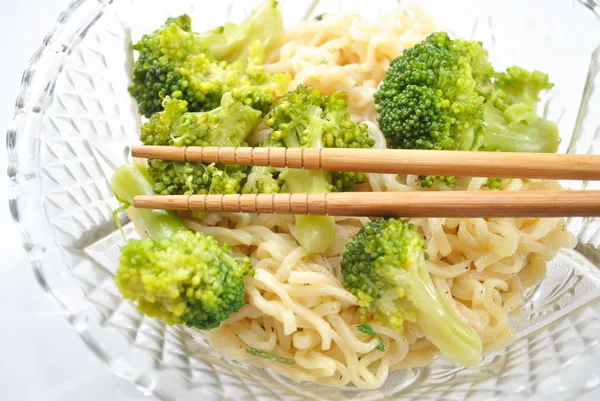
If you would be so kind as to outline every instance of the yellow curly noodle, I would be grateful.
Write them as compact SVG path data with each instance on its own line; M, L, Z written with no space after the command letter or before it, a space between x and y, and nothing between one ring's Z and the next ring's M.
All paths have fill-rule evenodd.
M228 357L272 370L297 382L314 382L329 386L354 385L364 390L380 387L393 370L427 365L437 352L416 324L408 323L401 332L370 322L376 337L357 330L360 319L356 297L341 286L340 257L345 245L369 219L363 218L336 218L337 233L334 245L323 254L308 254L292 236L293 216L237 214L211 214L201 220L186 219L187 227L212 235L221 243L231 243L234 254L251 256L256 275L245 278L246 304L218 328L204 333L210 345ZM562 248L575 246L575 237L565 230L564 219L533 219L515 218L493 219L418 219L411 220L420 230L427 242L429 272L442 297L456 316L479 333L486 351L505 346L514 337L507 318L519 312L524 290L544 279L547 262ZM385 139L377 127L373 95L391 60L432 32L435 26L430 17L417 8L399 10L376 23L361 21L357 14L341 14L302 23L290 29L282 41L268 56L267 69L274 72L289 72L294 76L290 88L300 83L317 86L327 94L341 89L347 92L352 114L357 121L366 121L377 148L385 147ZM361 189L376 191L408 191L421 190L413 176L369 174ZM502 190L554 189L561 188L555 181L515 180L502 181ZM485 190L485 178L457 179L456 190ZM254 356L247 352L249 348L275 355L292 364ZM266 127L259 127L253 138L257 141L269 134ZM379 338L383 341L384 351L377 349ZM450 190L437 184L436 190Z

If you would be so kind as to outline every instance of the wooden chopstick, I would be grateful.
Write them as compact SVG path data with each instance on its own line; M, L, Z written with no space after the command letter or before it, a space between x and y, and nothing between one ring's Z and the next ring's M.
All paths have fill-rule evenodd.
M306 193L261 194L136 196L133 204L137 208L147 208L188 211L233 212L281 214L347 216L389 216L412 217L551 217L600 216L600 190L580 191L441 191L403 192L388 192Z
M209 163L237 164L249 166L265 166L316 169L331 171L352 171L370 173L382 173L479 177L564 179L579 180L600 180L600 155L552 154L530 153L449 151L434 151L391 149L305 148L249 147L185 147L163 146L134 146L131 151L134 157Z

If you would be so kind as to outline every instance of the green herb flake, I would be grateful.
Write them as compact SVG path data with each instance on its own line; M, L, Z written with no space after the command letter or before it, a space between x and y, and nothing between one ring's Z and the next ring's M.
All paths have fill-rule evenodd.
M255 348L248 348L247 347L246 352L254 356L255 356L267 359L284 364L288 365L292 365L294 364L294 360L292 359L286 358L272 354L259 350Z
M378 337L378 344L376 348L377 349L381 351L385 351L385 347L382 339L380 338L382 337Z
M358 330L368 335L373 336L375 335L375 333L373 329L370 325L366 323L363 323L358 326Z
M358 326L358 330L366 334L371 336L375 336L376 334L373 329L372 326L366 323L363 323ZM381 351L385 351L385 347L382 339L378 335L378 344L375 348Z

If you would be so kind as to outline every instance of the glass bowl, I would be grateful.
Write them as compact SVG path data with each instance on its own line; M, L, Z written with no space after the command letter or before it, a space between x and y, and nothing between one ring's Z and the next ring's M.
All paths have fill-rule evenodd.
M469 369L437 361L425 368L399 371L391 374L382 389L361 392L355 388L327 389L314 385L299 385L270 372L225 359L200 339L194 343L187 332L141 315L129 302L122 299L112 281L121 242L111 214L117 205L108 184L114 168L128 161L129 147L137 138L140 122L127 89L132 60L130 43L161 24L167 16L186 12L193 16L196 30L206 29L230 19L241 20L257 1L223 1L204 4L194 0L75 0L61 16L24 73L15 118L7 137L10 182L9 201L12 214L19 225L38 283L63 307L65 316L89 348L105 362L111 370L162 400L227 399L278 399L364 400L377 399L428 400L573 399L600 386L600 250L600 221L595 218L569 220L569 228L578 235L579 243L574 251L562 251L550 265L547 279L527 293L523 320L513 322L517 334L513 345L487 356L481 366ZM441 26L462 37L482 39L498 67L515 64L547 71L556 85L543 102L542 113L559 122L562 135L561 152L598 153L600 141L600 0L515 0L495 1L469 0L424 0L419 3ZM373 18L398 4L394 1L281 1L286 25L326 12L358 9L365 18ZM565 182L571 188L595 188L597 183Z

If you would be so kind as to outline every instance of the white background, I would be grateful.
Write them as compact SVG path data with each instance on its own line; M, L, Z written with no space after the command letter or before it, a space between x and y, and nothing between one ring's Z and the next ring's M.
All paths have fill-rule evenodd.
M9 215L6 198L7 187L6 168L6 153L0 149L0 256L2 260L0 271L0 399L10 401L155 401L152 397L143 396L129 383L115 376L87 349L70 327L55 304L40 289L36 283L21 245L20 235ZM68 5L69 0L0 0L0 133L3 145L6 129L11 122L22 73L31 57L53 25L61 11ZM600 400L598 391L578 401Z

